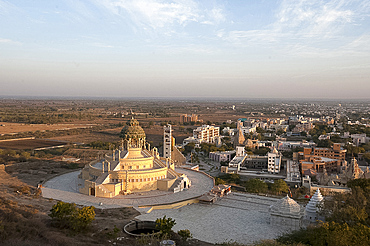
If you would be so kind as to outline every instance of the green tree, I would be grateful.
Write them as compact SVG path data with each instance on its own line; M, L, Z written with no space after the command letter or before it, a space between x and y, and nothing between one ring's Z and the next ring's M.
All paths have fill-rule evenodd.
M317 147L319 147L330 148L333 144L333 142L331 140L327 139L323 140L318 140L317 143Z
M191 152L194 148L195 147L195 143L188 143L188 144L184 146L184 153L185 155L189 153L191 153Z
M273 184L271 184L270 190L274 193L276 194L287 193L289 192L289 188L287 184L284 180L280 179L276 180L275 180Z
M306 245L325 246L345 246L370 245L370 228L366 226L361 224L357 224L353 226L349 226L347 223L342 224L334 222L321 223L321 224L317 226L311 226L306 229L303 229L286 234L278 238L277 242L292 245L299 243Z
M257 155L263 156L267 155L267 153L271 151L270 148L266 147L261 147L258 149L253 150L253 153Z
M217 178L216 176L215 181L215 185L224 184L226 184L226 181L220 178Z
M370 152L366 152L368 153L363 154L363 157L365 161L369 164L370 164Z
M76 232L84 231L91 223L95 218L95 207L91 206L79 208L73 203L67 203L60 201L53 206L49 215L53 220L58 227L71 229Z
M280 136L281 135L285 133L286 132L282 129L278 129L276 133L276 135Z
M248 192L255 193L265 193L267 191L268 187L268 186L265 182L260 180L261 179L251 179L245 182L245 186Z
M174 220L171 218L166 218L166 216L162 217L164 218L157 218L155 222L156 222L156 229L158 229L162 238L168 238L170 234L172 231L173 226L176 224L175 220Z
M346 223L350 225L357 224L355 223L369 224L368 217L368 212L370 212L370 208L368 204L368 200L365 196L370 196L359 186L352 186L356 184L356 182L350 183L352 192L349 194L336 194L330 199L324 199L323 214L326 218L327 221L333 221L337 223Z

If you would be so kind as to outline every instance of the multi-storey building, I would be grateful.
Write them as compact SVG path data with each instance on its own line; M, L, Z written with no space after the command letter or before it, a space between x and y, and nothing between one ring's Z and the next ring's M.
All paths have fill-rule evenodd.
M202 126L197 128L193 130L193 136L194 138L199 140L200 143L204 142L209 143L215 143L217 137L218 139L219 135L220 128L218 127L206 125L204 125Z
M318 172L323 172L324 168L330 173L340 172L341 168L346 165L345 156L346 150L342 148L339 143L335 143L332 148L321 148L317 147L311 148L304 148L304 152L299 152L294 155L293 159L300 162L301 168L302 173L309 169L314 170Z
M268 155L268 172L273 174L277 174L280 172L281 160L281 155L274 147L273 151L269 152Z
M333 147L331 148L323 148L317 147L310 149L311 148L306 148L304 149L304 153L305 157L307 155L320 156L335 159L344 160L345 158L346 150L342 148L341 147L340 143L334 143Z
M195 122L199 121L198 119L198 115L194 114L189 115L185 114L181 114L183 115L180 115L180 123L189 122Z

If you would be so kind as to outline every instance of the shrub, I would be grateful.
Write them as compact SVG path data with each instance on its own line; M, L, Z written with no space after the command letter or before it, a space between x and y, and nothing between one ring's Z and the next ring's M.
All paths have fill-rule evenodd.
M61 228L66 228L74 230L75 232L79 232L85 230L91 223L95 218L95 211L93 206L79 208L73 203L67 203L59 201L58 203L53 206L49 215L54 221L57 226Z
M175 220L174 220L171 218L166 218L166 216L162 217L164 218L157 218L156 223L156 230L157 228L160 232L161 237L166 238L169 236L172 231L172 227L176 224Z
M183 241L187 241L189 239L193 237L191 233L188 229L183 229L185 230L180 230L177 232L180 237L181 237Z

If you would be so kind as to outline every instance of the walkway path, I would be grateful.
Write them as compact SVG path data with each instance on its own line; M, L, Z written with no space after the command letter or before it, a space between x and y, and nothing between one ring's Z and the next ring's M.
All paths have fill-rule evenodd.
M90 196L78 193L78 189L82 184L82 180L78 179L78 175L80 171L73 172L58 176L46 182L42 190L43 197L59 200L66 202L73 202L80 205L89 206L94 206L98 208L136 207L141 206L149 206L174 203L198 197L212 189L213 185L213 180L207 176L201 173L195 171L178 168L175 168L177 172L186 174L193 184L189 189L181 192L175 193L156 190L148 192L135 193L125 196L120 195L113 198L103 198Z

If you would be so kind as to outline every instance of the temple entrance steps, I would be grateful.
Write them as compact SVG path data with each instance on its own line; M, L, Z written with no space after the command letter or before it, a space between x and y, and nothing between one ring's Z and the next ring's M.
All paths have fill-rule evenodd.
M170 188L169 190L174 192L174 193L178 192L182 190L182 179L179 178L177 179L176 180Z

